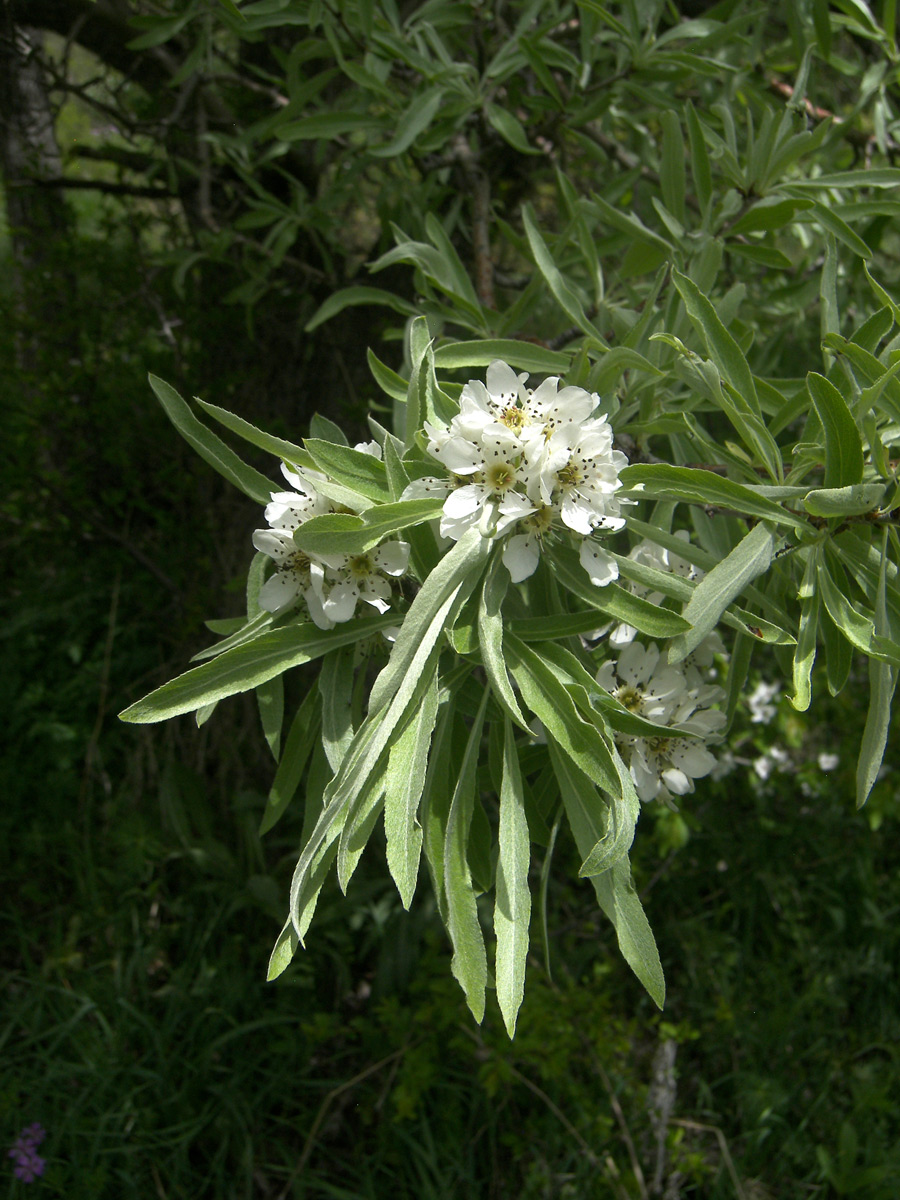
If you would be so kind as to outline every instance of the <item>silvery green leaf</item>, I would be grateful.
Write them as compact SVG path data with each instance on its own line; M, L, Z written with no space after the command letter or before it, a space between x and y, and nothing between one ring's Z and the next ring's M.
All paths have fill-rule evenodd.
M514 1037L517 1016L523 997L531 908L531 896L528 880L530 861L530 837L525 812L523 783L512 723L507 717L504 722L502 784L500 792L499 849L496 872L496 890L494 912L494 927L497 941L495 975L498 1002L510 1038Z

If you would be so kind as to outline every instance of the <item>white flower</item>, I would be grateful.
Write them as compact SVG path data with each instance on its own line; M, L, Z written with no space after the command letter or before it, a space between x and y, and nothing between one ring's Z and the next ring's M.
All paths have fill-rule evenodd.
M516 374L509 365L497 359L487 368L486 383L473 379L462 388L459 411L447 426L424 422L428 453L445 467L452 477L445 481L430 477L414 481L404 490L402 499L446 493L440 527L440 535L458 540L466 530L476 525L487 538L508 538L501 555L514 583L532 576L539 562L541 550L554 531L589 538L598 530L618 530L624 523L615 493L621 487L618 476L627 459L612 447L612 431L605 417L592 417L600 398L577 386L560 387L558 377L550 377L531 392L523 386L528 374ZM593 542L580 545L580 560L595 586L606 586L618 576L615 560Z
M270 502L265 509L265 519L272 528L293 531L311 517L332 512L333 508L329 500L320 494L315 487L316 481L325 481L326 477L318 472L311 471L305 474L291 470L288 466L282 464L282 471L288 481L296 490L292 492L272 492Z
M776 706L770 702L776 700L780 694L781 688L779 684L760 681L747 699L747 703L751 716L751 723L761 723L768 724L774 717L777 711Z
M685 794L693 790L693 780L709 774L716 766L716 760L704 743L716 736L726 721L725 714L708 707L724 699L724 690L714 685L706 684L695 667L680 668L664 665L657 645L632 642L624 648L617 661L605 662L597 675L598 683L628 709L662 727L657 737L635 737L617 734L616 742L628 766L639 797L643 801ZM697 735L685 738L684 733Z
M311 565L311 584L321 604L323 615L333 623L342 623L353 618L359 599L369 604L382 614L388 610L392 593L391 585L385 576L398 577L407 570L410 548L408 543L397 541L384 543L372 551L358 555L336 554L319 554Z
M313 560L296 546L290 533L277 529L258 529L251 535L254 547L274 560L277 569L262 586L258 598L259 605L265 612L280 613L302 596L305 600L312 619L319 628L330 629L334 623L324 612L319 593L313 581Z
M824 772L832 771L838 767L840 760L837 754L827 752L823 752L818 755L818 767Z

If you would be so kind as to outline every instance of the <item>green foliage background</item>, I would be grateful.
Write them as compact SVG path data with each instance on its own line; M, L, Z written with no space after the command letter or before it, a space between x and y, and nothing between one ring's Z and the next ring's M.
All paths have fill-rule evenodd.
M548 896L552 975L536 952L515 1043L509 1045L496 1013L476 1032L447 969L448 947L428 905L406 915L377 860L365 860L345 902L329 884L309 949L278 985L261 983L296 852L300 822L257 837L271 771L252 703L237 698L199 730L186 718L153 731L118 727L113 714L185 665L205 616L238 614L256 513L179 443L145 385L148 369L287 438L298 438L316 408L361 434L371 385L363 348L400 369L398 326L415 305L438 331L461 311L444 298L466 287L435 272L438 226L468 265L471 197L456 166L439 164L465 103L476 108L498 221L495 278L506 325L483 330L476 298L469 333L554 338L598 309L612 321L641 303L660 259L657 229L674 238L654 199L688 224L704 178L686 178L681 203L669 116L672 97L733 116L744 171L751 115L786 111L772 78L795 89L793 120L807 98L844 120L805 151L825 172L893 161L897 63L894 4L717 5L702 14L665 5L413 6L403 16L452 42L466 21L477 25L473 65L444 64L430 33L410 34L398 85L386 91L355 58L377 5L248 4L245 17L199 0L138 12L136 53L165 44L191 77L240 44L247 78L288 98L266 112L253 88L212 82L240 117L233 133L207 132L211 223L196 216L202 197L194 127L160 129L166 95L129 86L117 102L145 122L142 175L73 154L74 145L136 149L135 138L98 132L96 110L60 90L57 132L70 178L165 182L166 202L85 190L71 196L72 224L47 252L47 272L75 282L65 309L23 308L8 284L0 339L4 392L2 535L9 569L0 640L0 715L5 731L0 847L4 892L0 1123L8 1140L33 1119L48 1127L46 1192L68 1197L165 1196L643 1196L653 1180L656 1144L645 1105L657 1044L677 1042L678 1094L666 1150L684 1196L894 1195L898 1170L898 877L891 850L900 804L889 772L861 814L853 813L853 772L869 681L854 672L848 692L805 715L781 705L774 727L738 730L739 774L704 785L679 814L645 813L634 866L669 976L669 1004L660 1018L614 953L614 937L594 912L590 889L555 869ZM743 176L744 203L724 217L731 235L722 290L740 286L773 374L822 369L821 339L834 315L821 286L822 228L792 221L807 210L779 192L772 228L745 224L760 180ZM848 202L871 207L822 216L841 253L834 297L854 328L874 309L855 237L865 242L872 272L893 296L898 273L894 191ZM587 116L554 98L576 69L563 52L548 60L539 37L574 19L592 27L607 61ZM537 149L540 137L560 147L571 173L602 179L605 203L642 224L584 237L585 202L568 197ZM556 257L581 273L580 294L561 309L543 283L517 285L530 257L520 206L529 201ZM748 767L777 735L796 768L760 782ZM492 60L521 19L526 64ZM826 776L815 764L820 749L838 752L841 767ZM68 78L90 79L95 62L75 55ZM601 292L595 267L618 262L614 285ZM660 35L683 19L701 22L659 47ZM471 100L472 70L489 84ZM344 291L373 284L390 296Z

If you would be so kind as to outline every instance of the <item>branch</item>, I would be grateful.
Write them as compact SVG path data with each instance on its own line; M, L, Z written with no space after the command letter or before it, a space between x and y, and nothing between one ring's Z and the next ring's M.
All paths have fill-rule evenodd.
M178 199L178 195L164 188L116 183L99 180L70 179L63 177L56 178L30 178L22 180L12 180L5 183L8 188L22 188L35 187L80 190L95 190L107 193L157 199Z
M5 0L12 20L16 24L55 32L65 39L76 41L107 65L139 83L152 93L168 84L172 72L164 54L149 54L144 51L128 49L127 43L136 37L136 31L128 22L121 8L109 0Z

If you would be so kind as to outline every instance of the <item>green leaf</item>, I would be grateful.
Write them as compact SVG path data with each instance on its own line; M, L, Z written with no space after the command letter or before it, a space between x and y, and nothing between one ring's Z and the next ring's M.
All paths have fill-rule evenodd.
M304 327L305 332L310 332L348 307L364 305L376 305L389 308L406 316L414 316L418 311L414 305L400 296L383 289L365 286L353 286L333 292L317 310Z
M367 352L367 360L373 376L377 384L391 399L406 404L408 381L379 360L369 348Z
M207 704L252 689L291 668L324 655L328 650L369 637L397 621L396 612L374 617L360 618L329 631L322 631L309 622L269 631L248 644L236 647L166 683L120 713L121 720L131 723L153 723L200 708Z
M399 156L407 150L421 133L429 126L440 108L445 89L441 87L434 87L413 97L409 106L397 122L394 136L386 145L370 148L370 153L375 157L392 157Z
M273 622L273 614L261 610L254 618L241 624L240 628L230 635L214 645L203 650L192 656L191 661L201 661L216 657L220 654L237 646L245 644L253 640L267 630Z
M427 522L440 515L444 501L443 497L405 500L376 505L360 516L340 513L316 516L301 524L294 532L294 541L304 552L312 554L338 554L361 555L376 547L387 537L404 529Z
M886 663L872 658L869 662L870 701L856 769L856 804L858 809L864 805L878 776L887 743L891 722L891 709L899 671ZM875 628L881 630L889 630L886 600L887 552L886 530L881 550L881 567L875 613Z
M497 998L509 1037L514 1038L517 1016L524 994L524 982L529 939L531 896L528 880L530 861L530 838L525 812L524 789L512 724L507 718L504 723L503 765L499 820L499 850L496 873L496 894L494 910L494 926L497 942L495 970Z
M810 552L800 589L801 611L797 644L795 650L792 669L794 693L790 698L791 703L797 711L807 711L811 700L811 677L817 649L819 598L816 588L816 574L817 552Z
M685 198L686 184L684 140L679 119L674 111L668 110L660 113L660 121L662 129L662 149L660 159L660 181L664 205L683 225L685 218Z
M485 367L495 360L501 359L511 366L523 370L556 374L564 374L571 364L571 356L520 340L497 338L445 343L434 350L434 362L436 367L447 369L463 367Z
M289 121L282 125L276 126L273 132L274 137L283 142L289 142L299 140L328 140L353 132L377 130L384 128L383 122L370 116L349 112L335 112L333 113L322 113Z
M689 137L691 169L696 194L701 210L705 210L712 194L712 186L710 162L702 127L690 99L685 105L685 114Z
M650 637L666 639L688 631L689 624L682 615L663 608L613 583L600 589L591 584L574 551L557 548L553 557L555 574L564 588L584 602L591 604L600 612L632 626ZM528 623L536 619L521 619L515 623L516 632L520 626L527 632L532 627L540 629L540 625L532 626ZM561 618L541 618L557 623ZM540 640L526 637L522 640ZM602 622L596 621L594 628Z
M389 502L390 496L384 464L371 454L348 447L336 445L329 441L309 437L304 443L306 450L320 470L341 484L378 503Z
M732 551L698 583L682 615L694 626L690 631L675 638L669 649L669 663L674 664L688 656L716 626L728 605L740 594L749 583L767 570L771 564L774 547L774 537L770 528L761 522L750 530Z
M600 875L590 877L600 906L615 928L621 953L657 1005L661 1008L665 998L665 983L654 938L634 888L628 858L622 858L614 867ZM596 807L584 805L584 791L570 786L573 777L562 752L551 742L550 753L561 787L566 813L579 854L585 860L606 831Z
M322 742L332 772L337 773L353 737L352 701L354 681L353 665L355 652L355 645L345 645L329 652L323 658L317 683L322 705Z
M825 443L825 464L824 485L826 489L840 488L861 483L864 466L864 460L861 436L846 402L836 388L829 380L815 372L809 372L807 376L807 386L824 431Z
M728 230L729 237L738 237L751 232L762 231L770 232L778 230L792 222L797 212L815 207L813 200L801 198L787 198L775 196L768 196L756 203L741 216ZM740 245L728 248L740 250Z
M719 507L806 531L808 524L759 492L702 468L677 467L667 464L634 464L623 469L619 477L637 498L642 492L644 496ZM640 490L635 486L643 484Z
M810 491L802 500L803 507L812 515L829 518L865 514L877 511L885 495L886 485L882 483L859 484L836 488L823 488Z
M261 837L275 825L294 797L304 770L318 739L320 724L318 691L310 689L294 717L268 798L259 829Z
M228 411L197 397L196 402L210 415L221 424L251 444L268 452L283 460L293 462L302 462L306 457L302 448L295 444L269 434ZM273 486L269 483L270 493Z
M373 685L369 699L369 716L388 705L417 657L423 643L429 641L433 645L443 628L438 628L436 622L438 613L447 607L448 599L455 596L461 605L474 589L483 571L491 544L475 529L469 529L452 547L425 580L405 617L390 658Z
M431 682L431 678L440 650L438 639L474 586L474 577L468 585L465 573L448 581L446 570L439 586L425 593L434 571L412 604L388 663L377 679L370 697L369 711L345 753L340 769L326 789L321 814L296 864L290 890L290 913L299 937L303 938L329 866L338 853L337 840L358 815L365 825L365 810L376 813L385 764L385 753L402 733L408 715L422 699ZM457 567L462 559L471 574L473 544L466 534L446 557L463 547L453 564ZM343 873L355 864L351 856L359 847L345 847ZM420 634L410 646L410 637L403 638L409 623ZM380 685L382 702L373 699ZM472 529L479 542L484 540Z
M757 416L761 416L755 385L747 361L734 338L722 323L713 305L690 278L673 269L672 279L681 296L692 323L705 340L709 356L719 369L722 375L736 390Z
M256 695L264 736L276 762L279 758L284 710L284 689L282 677L278 676L256 687Z
M476 773L488 695L485 690L477 715L470 732L447 819L444 859L444 884L446 892L447 925L453 947L452 972L464 991L469 1008L478 1024L483 1020L487 979L486 953L468 860L468 840L475 799Z
M486 103L485 110L489 123L504 140L521 153L532 155L542 153L539 149L530 144L523 126L509 110L491 103Z
M166 382L151 374L148 378L151 386L170 420L181 435L203 459L231 483L259 504L268 504L273 486L266 477L242 461L239 456L196 418L187 404L177 392Z
M588 319L580 299L565 280L538 229L531 212L530 206L526 204L522 209L522 218L527 238L536 264L558 304L575 325L590 336L597 337L598 332Z
M387 847L386 851L387 863L405 909L409 910L416 884L423 837L422 829L417 820L417 814L426 778L429 752L438 709L437 673L435 672L421 703L390 752L385 785L384 821Z
M508 652L512 660L511 669L526 704L545 727L548 736L588 779L593 781L610 795L617 794L620 786L615 763L608 747L595 725L586 721L580 716L570 695L543 658L510 635L507 639Z
M900 187L900 168L865 168L791 180L791 187L800 187L811 190L829 188L835 189L881 187L889 188Z
M508 714L523 730L528 731L528 725L521 713L510 681L503 651L503 619L501 608L509 583L509 573L503 565L499 555L495 555L486 573L477 613L478 637L482 661L494 694Z
M865 260L872 259L872 250L852 229L842 218L825 205L815 204L809 214L809 218L817 220L821 226L833 234L837 239L845 244L855 254Z
M271 953L266 976L267 982L271 982L280 976L290 963L300 941L289 917L279 936Z
M874 625L874 617L869 615L860 603L852 603L835 582L826 564L820 560L817 571L817 583L827 612L837 628L851 645L871 658L884 662L895 668L900 666L900 645L888 638L877 634Z

